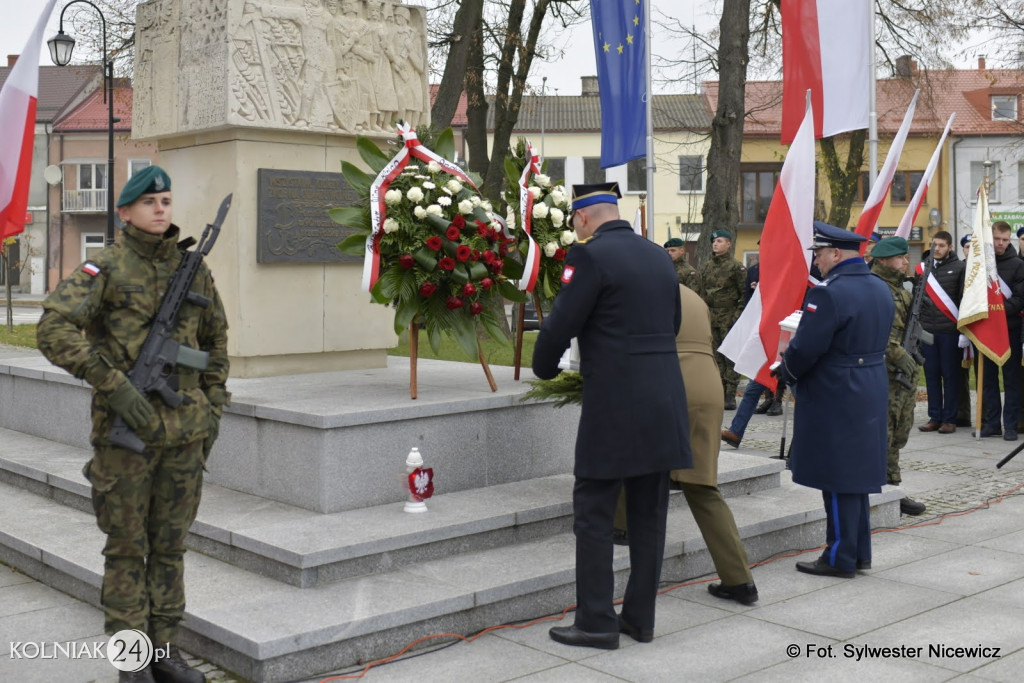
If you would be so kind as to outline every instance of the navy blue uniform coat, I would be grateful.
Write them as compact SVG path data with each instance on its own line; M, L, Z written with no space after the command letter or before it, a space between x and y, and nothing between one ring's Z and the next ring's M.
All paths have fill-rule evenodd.
M880 491L886 480L888 380L884 356L894 315L894 304L888 287L880 278L870 273L863 259L855 258L837 264L822 283L808 291L800 323L783 357L783 375L787 382L794 385L796 403L790 464L794 482L805 486L838 493L871 493Z
M538 378L549 379L559 374L558 361L573 337L578 337L583 381L583 403L576 444L574 475L581 478L602 479L625 478L692 467L685 391L676 353L676 336L681 320L680 298L675 267L664 249L635 234L627 221L617 220L602 224L591 239L569 250L565 265L572 278L564 282L549 315L545 317L534 350L533 370Z

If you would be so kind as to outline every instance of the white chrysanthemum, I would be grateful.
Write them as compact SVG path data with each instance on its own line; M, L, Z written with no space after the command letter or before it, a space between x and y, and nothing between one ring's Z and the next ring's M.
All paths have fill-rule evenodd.
M416 205L413 211L414 214L417 219L423 219L427 214L426 210L422 206Z
M542 192L541 188L536 186L529 186L528 191L532 196L534 200L539 199Z
M547 217L549 213L549 209L547 205L542 202L534 205L532 214L533 218L538 219L542 219Z
M436 188L436 184L432 182L428 181L425 181L422 185L423 188L427 190L432 190Z
M415 175L416 180L417 179L424 180L429 180L431 176L420 174Z
M564 223L565 217L564 212L557 208L551 208L549 212L549 216L553 227L561 227Z
M437 204L432 204L427 207L426 211L427 215L432 215L440 217L443 216L443 210L441 206Z
M389 217L384 220L382 228L385 233L388 234L392 233L398 230L400 226L399 222L394 219Z
M411 187L406 193L406 197L413 202L419 202L423 200L425 196L421 188L417 187Z
M560 240L563 246L567 246L571 244L576 241L576 236L574 232L575 231L567 230L561 233Z
M435 161L430 161L427 166L427 170L431 173L438 173L442 171L441 165Z
M456 193L460 192L464 188L461 182L455 179L452 179L447 182L446 186L451 192Z
M543 248L546 256L550 258L554 256L559 247L554 241L546 243Z
M473 213L474 205L469 199L460 201L458 205L458 209L461 214L467 215Z
M387 205L393 206L398 204L402 202L403 195L401 191L397 189L389 189L385 194L385 201Z
M438 204L444 207L450 206L452 203L452 199L447 196L442 196L437 199Z
M441 189L446 195L451 196L455 194L446 186L442 186Z
M535 182L542 187L549 187L551 183L550 176L543 174L537 174L533 177Z

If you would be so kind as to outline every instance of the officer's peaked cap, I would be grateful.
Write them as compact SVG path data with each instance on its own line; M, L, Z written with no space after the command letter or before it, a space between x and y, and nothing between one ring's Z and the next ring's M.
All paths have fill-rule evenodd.
M572 186L572 209L574 210L600 203L607 203L616 204L621 195L617 182L607 183L581 184Z
M859 250L861 243L865 242L866 238L856 233L836 227L820 221L813 221L813 240L809 249L814 250L822 248L836 248L846 250ZM876 245L872 252L874 254L878 246Z
M141 195L171 191L171 180L168 174L159 166L151 165L134 174L124 186L117 202L118 207L129 205L138 199Z
M672 238L664 243L664 248L680 247L684 247L685 245L684 241L680 238Z
M871 252L871 256L878 259L901 255L909 253L909 246L906 239L898 236L892 236L881 240L874 246Z

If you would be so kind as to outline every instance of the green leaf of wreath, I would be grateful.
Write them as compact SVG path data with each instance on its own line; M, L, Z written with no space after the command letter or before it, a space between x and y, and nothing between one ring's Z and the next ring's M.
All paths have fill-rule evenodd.
M518 188L522 170L513 158L506 156L504 160L504 168L509 185L512 187Z
M500 295L506 299L515 302L525 302L527 299L526 293L521 291L508 281L502 280L497 283L497 288Z
M399 296L394 323L395 331L399 334L404 330L408 328L410 323L419 311L418 302L414 299L407 299Z
M454 161L455 146L453 130L449 127L442 131L438 136L435 142L434 150L437 154L450 161Z
M342 172L346 180L357 193L361 197L368 197L373 178L350 162L342 161Z
M372 140L363 136L357 136L357 149L362 159L373 171L375 175L380 173L381 170L392 160L382 152Z
M330 217L335 223L363 231L365 234L371 230L369 211L364 207L360 206L358 207L341 207L328 209L327 212Z
M475 325L471 319L464 315L455 315L453 317L451 330L461 349L469 359L476 360L479 351Z
M357 256L363 256L366 252L366 234L357 233L348 236L336 245L339 250L346 254Z

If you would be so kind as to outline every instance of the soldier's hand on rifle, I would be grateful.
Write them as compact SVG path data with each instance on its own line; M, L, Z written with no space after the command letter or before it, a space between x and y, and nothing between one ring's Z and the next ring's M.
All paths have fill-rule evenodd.
M156 411L147 399L141 395L122 373L120 373L123 380L108 396L108 403L113 410L124 419L125 423L134 431L141 436L149 432L147 428L152 420L156 417Z
M902 353L895 362L897 370L910 380L913 384L917 385L918 375L918 370L919 366L910 353Z

